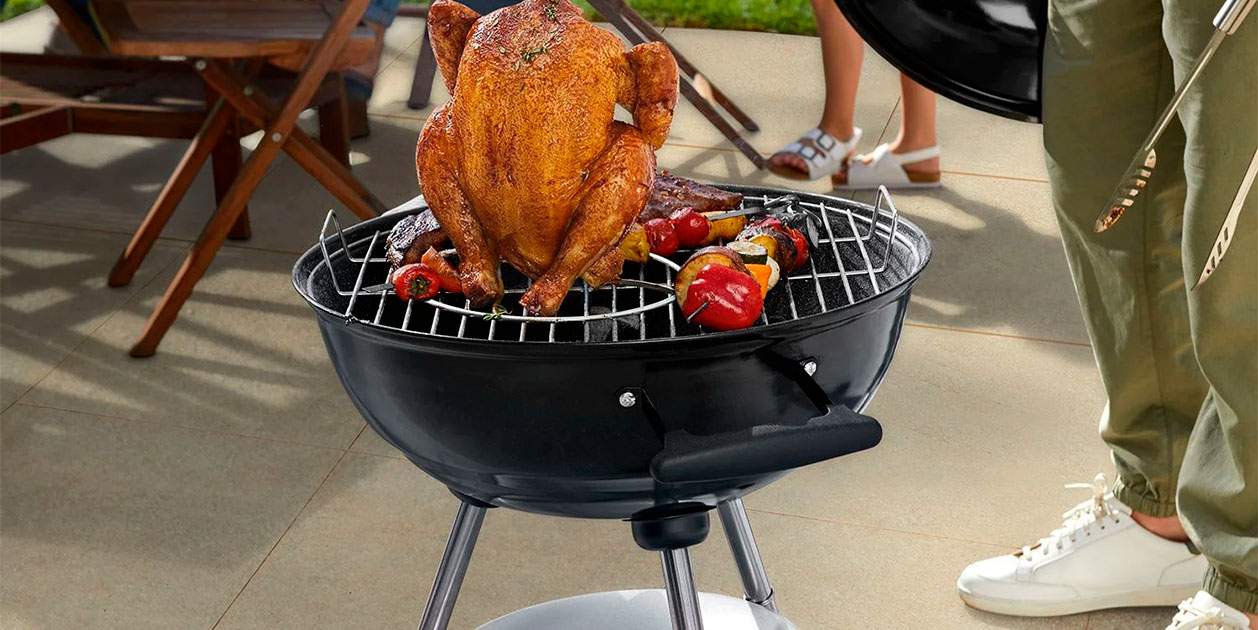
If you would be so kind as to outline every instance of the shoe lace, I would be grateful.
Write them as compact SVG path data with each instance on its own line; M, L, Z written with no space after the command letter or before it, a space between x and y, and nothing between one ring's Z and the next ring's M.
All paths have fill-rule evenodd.
M1189 598L1180 603L1178 610L1171 623L1166 630L1240 630L1240 627L1234 625L1219 607L1202 608L1194 603L1193 599Z
M1105 529L1108 521L1120 522L1119 512L1115 511L1108 500L1109 485L1103 473L1098 473L1090 483L1074 483L1064 485L1068 489L1085 489L1093 491L1091 499L1083 502L1062 514L1063 524L1032 545L1024 546L1017 555L1029 561L1054 555L1063 549L1066 541L1077 542L1079 535L1091 536L1095 529Z

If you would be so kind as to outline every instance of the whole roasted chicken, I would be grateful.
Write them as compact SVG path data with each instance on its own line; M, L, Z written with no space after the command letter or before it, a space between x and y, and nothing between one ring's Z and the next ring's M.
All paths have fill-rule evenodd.
M459 274L466 297L478 306L499 300L504 292L498 266L501 259L535 280L519 301L528 315L553 315L578 276L595 286L618 279L623 261L616 246L648 200L655 172L654 152L668 135L678 90L677 65L666 45L649 42L626 51L617 37L590 24L569 0L529 0L482 16L452 0L435 0L428 11L428 30L451 100L431 113L419 137L416 155L417 174L426 200L460 256ZM633 115L633 125L613 119L617 103Z

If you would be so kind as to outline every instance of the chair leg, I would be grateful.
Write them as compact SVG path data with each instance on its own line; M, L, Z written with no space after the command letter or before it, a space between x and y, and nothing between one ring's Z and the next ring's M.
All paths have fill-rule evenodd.
M712 125L718 129L732 144L760 170L768 168L768 162L762 155L743 138L739 132L722 117L712 104L695 87L689 79L683 78L679 81L680 91Z
M640 31L647 39L664 43L672 52L680 70L693 80L697 86L701 81L706 87L706 91L710 93L711 98L749 131L754 132L759 131L758 124L729 99L723 92L709 81L704 76L685 56L668 42L659 31L636 11L622 0L612 0L620 6L623 17Z
M437 66L435 55L430 42L426 25L424 33L421 38L421 49L416 65L412 83L411 91L407 104L410 109L417 110L426 108L429 104Z
M211 159L216 206L221 203L232 183L236 179L243 162L236 121L233 119L226 132L214 148ZM248 240L251 236L251 229L247 206L227 236L231 240Z
M319 142L329 153L346 167L350 166L349 156L350 145L348 101L344 81L339 76L335 79L337 98L318 106Z
M760 170L767 169L768 161L753 148L729 122L724 119L711 102L697 90L691 77L683 73L679 78L679 88L682 96L692 103L709 122L715 127L745 156ZM633 44L645 43L647 39L632 26L614 5L595 1L595 6L605 18Z
M371 130L370 121L368 115L368 102L363 100L349 99L346 104L349 132L349 138L352 140L362 139L370 136Z
M176 207L185 195L204 163L222 142L228 128L235 118L235 112L220 98L211 108L199 132L192 140L184 155L111 271L108 280L109 286L118 287L129 283L143 260L162 231Z
M174 323L180 309L190 295L195 285L206 271L254 192L281 150L281 143L265 138L245 163L235 182L231 185L219 207L205 227L151 315L140 338L129 352L133 357L147 357L153 355L169 327Z

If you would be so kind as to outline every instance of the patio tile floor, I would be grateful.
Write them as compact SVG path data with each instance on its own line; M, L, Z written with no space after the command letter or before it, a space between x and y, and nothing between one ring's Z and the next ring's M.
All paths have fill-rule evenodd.
M337 203L287 160L280 160L251 204L255 238L227 244L153 359L131 360L126 351L212 206L208 182L200 179L130 288L108 289L103 277L185 145L181 143L78 135L6 155L0 163L0 521L0 626L7 628L410 628L417 622L456 502L448 493L365 427L331 371L312 317L288 284L291 261L312 243L325 210ZM916 293L897 359L870 411L885 422L886 438L875 450L797 471L746 501L782 607L801 627L845 629L865 620L889 627L970 628L1158 628L1170 611L1114 611L1056 619L1012 619L971 612L956 599L952 581L965 564L1044 534L1079 497L1060 488L1108 467L1094 425L1104 402L1051 214L1036 126L999 120L940 102L945 188L894 196L901 211L931 235L937 255ZM487 519L452 627L469 628L527 604L594 590L659 585L657 559L634 546L624 523L556 519L494 509ZM821 58L815 40L800 37L669 29L670 39L761 124L751 143L767 154L816 123ZM413 141L428 112L405 109L423 22L401 18L388 34L384 70L371 107L373 136L354 143L355 172L388 204L414 196ZM825 183L796 184L757 171L683 102L659 166L699 179L824 191ZM858 114L867 149L896 132L897 74L872 53L865 64ZM698 582L705 590L737 594L737 579L715 521L712 538L694 551ZM43 9L0 26L0 48L38 50L51 25ZM438 79L432 102L447 98Z

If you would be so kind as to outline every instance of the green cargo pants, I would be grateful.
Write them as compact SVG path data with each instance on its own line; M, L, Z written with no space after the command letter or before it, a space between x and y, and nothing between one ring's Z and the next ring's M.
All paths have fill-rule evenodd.
M1149 186L1117 225L1101 235L1092 233L1094 221L1141 141L1210 36L1219 0L1050 0L1049 32L1044 54L1044 137L1054 200L1067 255L1109 401L1100 426L1119 472L1115 495L1134 510L1155 516L1180 515L1192 539L1211 562L1204 589L1241 611L1258 612L1258 186L1247 196L1228 255L1209 282L1191 292L1258 145L1258 15L1251 14L1235 35L1227 39L1180 109L1180 115L1157 147L1158 164Z

